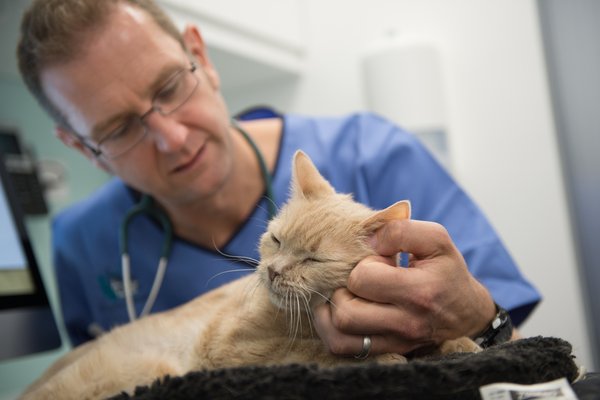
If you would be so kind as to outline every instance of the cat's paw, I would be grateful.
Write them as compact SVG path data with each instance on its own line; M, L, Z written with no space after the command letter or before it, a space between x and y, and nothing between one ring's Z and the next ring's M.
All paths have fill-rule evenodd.
M456 339L452 340L448 340L442 343L439 349L440 354L444 355L445 354L461 352L467 352L476 353L482 351L482 348L478 345L471 339L467 337L463 337Z
M383 354L375 356L373 358L377 363L384 364L403 364L407 363L407 359L405 356L395 353L385 353L387 354Z

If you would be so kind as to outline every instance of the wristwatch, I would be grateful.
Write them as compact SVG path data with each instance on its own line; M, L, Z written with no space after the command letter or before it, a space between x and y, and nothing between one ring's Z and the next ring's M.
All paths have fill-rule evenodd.
M478 345L484 349L494 345L504 343L509 341L512 335L513 327L510 316L507 311L495 303L497 313L488 328L473 339Z

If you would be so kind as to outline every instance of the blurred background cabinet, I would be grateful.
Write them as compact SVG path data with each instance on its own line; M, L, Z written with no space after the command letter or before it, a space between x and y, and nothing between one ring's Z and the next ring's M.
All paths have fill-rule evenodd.
M222 92L226 98L234 98L234 93L250 86L270 84L294 80L301 74L305 49L303 30L303 23L306 12L305 3L300 0L255 0L251 1L225 0L206 2L200 2L193 0L159 0L181 29L188 23L193 23L200 27L202 35L208 48L210 57L222 77Z

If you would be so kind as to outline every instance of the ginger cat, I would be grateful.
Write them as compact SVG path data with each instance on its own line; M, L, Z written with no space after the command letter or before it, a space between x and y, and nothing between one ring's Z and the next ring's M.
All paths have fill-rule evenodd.
M339 357L328 352L312 327L311 310L315 305L325 302L336 288L343 287L350 272L357 262L374 252L365 240L388 220L410 218L410 204L405 201L399 202L382 211L375 211L353 201L349 195L338 194L320 174L306 155L299 151L294 156L291 198L269 225L260 242L261 259L256 272L223 286L170 311L154 314L117 328L94 341L79 346L52 365L23 395L22 399L89 399L104 398L126 391L131 393L136 386L149 384L163 375L177 376L196 370L238 366L292 363L315 363L326 366L360 361L350 357ZM443 343L442 352L478 351L478 346L468 338ZM383 355L369 358L385 362L394 361L405 362L405 358L398 355Z

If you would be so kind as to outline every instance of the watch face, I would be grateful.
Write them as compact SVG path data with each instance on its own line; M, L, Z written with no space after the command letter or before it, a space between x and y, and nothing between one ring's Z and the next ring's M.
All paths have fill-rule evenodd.
M483 348L486 348L498 344L508 342L512 336L512 332L513 328L510 316L506 310L497 305L496 305L498 312L496 316L486 331L479 336L474 341Z
M497 333L493 344L498 344L508 342L512 336L513 327L511 322L510 316L506 310L499 308L499 316L501 320L500 326L496 329Z

